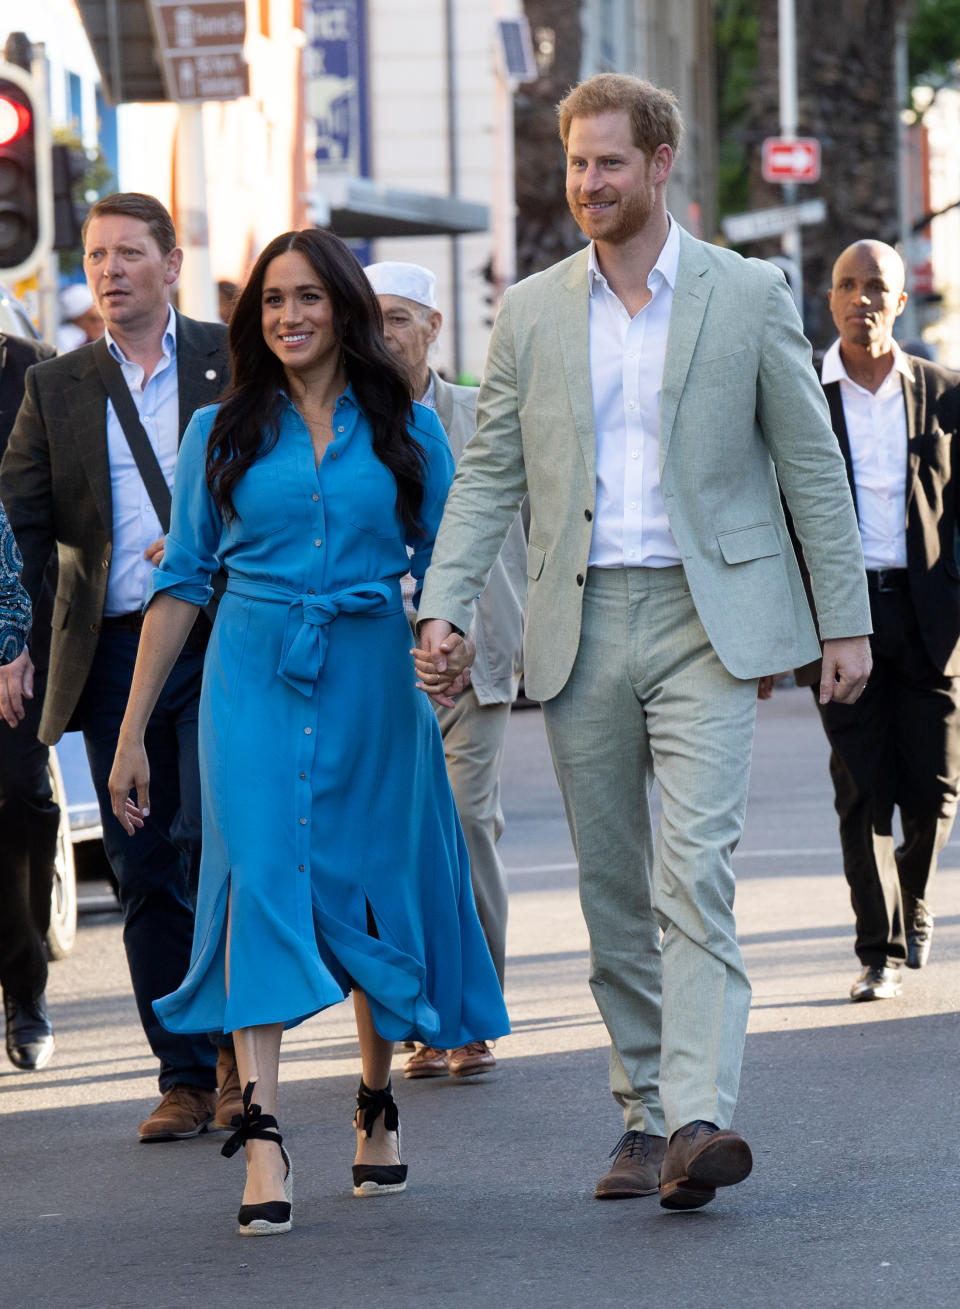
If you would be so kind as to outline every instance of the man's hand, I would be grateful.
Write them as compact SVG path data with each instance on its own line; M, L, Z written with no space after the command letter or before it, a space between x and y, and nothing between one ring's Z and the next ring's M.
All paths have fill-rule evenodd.
M144 558L155 567L159 567L162 561L164 555L165 537L161 536L148 547L144 553Z
M826 704L832 700L838 703L851 704L857 700L867 683L872 666L872 659L868 637L862 636L825 641L823 646L822 673L819 694L819 703Z
M11 728L16 728L25 715L23 699L33 699L34 681L34 666L28 651L25 647L20 656L8 664L0 667L0 715Z
M458 694L470 683L470 665L475 657L475 650L472 643L455 633L451 625L443 620L432 619L424 622L419 630L419 646L411 650L418 679L416 685L439 703L450 708L453 704L452 696Z

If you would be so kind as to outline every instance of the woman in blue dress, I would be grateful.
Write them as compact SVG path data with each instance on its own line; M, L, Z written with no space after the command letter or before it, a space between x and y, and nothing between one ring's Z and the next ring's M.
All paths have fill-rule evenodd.
M223 1153L246 1149L247 1177L238 1229L248 1235L290 1230L292 1173L275 1121L281 1032L353 992L361 1054L354 1194L401 1191L406 1183L389 1072L394 1041L410 1039L448 1048L508 1031L506 1012L472 899L466 851L448 784L440 735L429 702L416 688L399 580L408 570L423 580L454 466L436 415L409 400L406 379L383 344L379 306L352 252L328 232L312 230L278 236L259 257L229 325L233 376L221 404L197 411L184 436L176 469L171 526L145 618L137 665L110 784L114 812L132 836L149 806L149 770L142 739L151 708L218 570L228 577L206 656L200 714L203 850L191 968L178 990L154 1003L160 1020L174 1032L233 1031L246 1109Z

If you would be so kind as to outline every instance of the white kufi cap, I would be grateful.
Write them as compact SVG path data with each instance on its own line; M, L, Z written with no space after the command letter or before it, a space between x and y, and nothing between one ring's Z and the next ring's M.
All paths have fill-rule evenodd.
M79 317L94 305L93 297L86 283L75 283L67 286L60 293L58 298L61 318L63 322L70 322Z
M379 295L392 295L407 299L433 310L437 310L436 279L433 273L424 267L412 263L384 261L368 265L364 271L375 293Z

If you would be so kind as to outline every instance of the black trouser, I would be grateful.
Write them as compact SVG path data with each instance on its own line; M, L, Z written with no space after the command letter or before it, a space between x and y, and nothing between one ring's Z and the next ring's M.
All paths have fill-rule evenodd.
M52 886L59 825L59 809L53 800L47 771L48 749L36 739L46 680L45 672L37 671L33 699L24 702L25 718L14 730L0 719L0 984L7 997L22 1001L33 1000L45 990L47 979L47 960L44 940L50 920Z
M957 806L960 765L960 679L942 675L926 653L908 589L871 590L873 669L866 689L854 705L820 705L821 718L832 748L830 763L845 872L856 920L856 953L865 966L901 963L906 957L903 900L925 899L939 853L950 835ZM904 840L895 850L891 824L894 807L899 807Z

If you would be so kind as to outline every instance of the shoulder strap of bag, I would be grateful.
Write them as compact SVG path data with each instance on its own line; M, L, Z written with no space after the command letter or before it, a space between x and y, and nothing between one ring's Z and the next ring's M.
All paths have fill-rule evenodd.
M93 352L99 374L117 417L164 534L170 530L171 495L155 452L143 427L119 364L110 352L105 339L101 337L94 343Z

